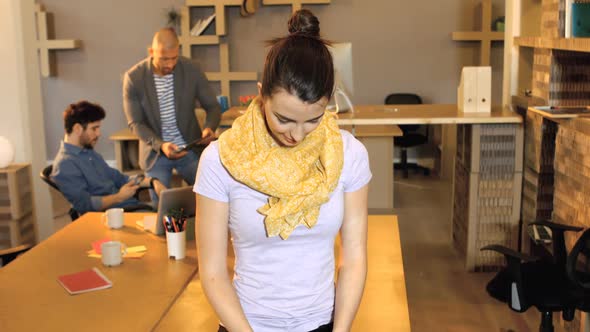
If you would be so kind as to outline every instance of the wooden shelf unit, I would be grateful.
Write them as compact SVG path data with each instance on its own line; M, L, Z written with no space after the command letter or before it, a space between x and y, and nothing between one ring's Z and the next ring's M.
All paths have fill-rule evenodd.
M565 30L564 14L565 0L523 0L513 1L507 11L507 23L513 27L511 31L515 48L505 50L505 59L510 57L512 53L517 58L505 63L509 67L504 76L511 79L505 82L505 91L509 90L512 95L520 95L515 88L515 81L519 80L526 71L518 66L523 64L524 54L532 52L532 73L529 78L532 94L527 98L512 98L516 104L552 106L590 106L590 38L564 38ZM587 194L590 189L590 164L585 156L590 150L590 120L581 118L568 120L551 119L529 109L526 116L527 122L525 137L525 160L522 219L522 233L526 235L526 225L535 219L548 218L555 222L590 228ZM580 326L589 325L588 315L577 312L573 322L561 322L563 331L572 332L581 332ZM579 234L566 234L566 243L569 249ZM522 235L522 250L527 252L528 236ZM531 11L524 6L525 1L535 7L535 17L531 17ZM522 28L528 23L537 23L537 28ZM534 31L528 34L525 30Z
M36 240L35 213L32 186L31 164L12 164L4 168L0 168L0 248L13 247L24 243L34 244Z
M507 11L507 21L513 29L508 29L514 36L513 42L515 49L507 49L506 52L515 54L520 58L507 64L512 72L512 81L517 80L522 71L518 63L522 64L523 57L521 48L533 48L532 78L531 87L533 97L543 100L548 106L583 106L590 105L590 86L586 83L590 78L590 38L563 38L564 32L563 11L565 7L565 0L537 0L539 9L536 14L541 19L531 18L525 7L521 7L516 0ZM540 29L534 29L539 35L529 35L519 36L520 31L533 30L529 27L525 29L526 21L534 22L540 25ZM512 95L519 95L514 86L510 88ZM505 54L506 59L510 54Z
M514 40L515 44L522 47L526 47L548 49L554 49L577 52L590 52L590 38L557 38L527 37L515 37Z

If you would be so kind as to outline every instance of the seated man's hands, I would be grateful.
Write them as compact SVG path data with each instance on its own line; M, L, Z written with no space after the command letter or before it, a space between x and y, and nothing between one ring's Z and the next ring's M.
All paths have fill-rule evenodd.
M117 195L119 199L119 202L122 202L134 196L136 192L140 186L135 184L134 181L130 181L121 187L118 192Z
M185 156L188 152L187 150L183 151L177 152L180 148L175 144L171 142L166 142L161 145L161 150L165 155L168 159L174 160L179 159Z

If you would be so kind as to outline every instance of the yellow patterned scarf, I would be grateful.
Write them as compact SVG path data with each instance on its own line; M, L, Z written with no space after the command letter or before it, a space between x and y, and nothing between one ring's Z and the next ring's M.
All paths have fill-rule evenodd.
M278 146L268 131L260 104L260 99L256 98L245 113L234 121L232 127L219 137L219 147L221 162L233 178L255 190L270 196L267 204L256 210L265 216L264 222L268 238L277 235L286 240L298 224L303 224L310 228L316 224L319 214L320 206L329 200L329 195L337 187L343 164L343 145L341 135L334 117L325 115L316 129L306 136L304 140L294 147L284 147Z

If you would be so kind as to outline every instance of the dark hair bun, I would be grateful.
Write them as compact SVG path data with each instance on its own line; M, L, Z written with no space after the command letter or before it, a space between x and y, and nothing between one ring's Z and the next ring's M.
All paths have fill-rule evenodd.
M301 9L294 13L291 17L288 23L288 30L291 35L303 35L309 37L319 38L320 36L319 20L317 18L312 12L306 9Z

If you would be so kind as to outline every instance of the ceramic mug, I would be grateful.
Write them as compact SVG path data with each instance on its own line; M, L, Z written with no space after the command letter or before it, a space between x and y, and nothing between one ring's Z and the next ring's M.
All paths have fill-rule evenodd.
M106 224L109 228L116 229L123 227L124 221L124 210L121 208L112 208L105 211L102 216L102 220L103 224Z
M101 244L101 255L103 265L108 266L116 266L121 264L123 255L126 253L126 246L118 241L108 241Z

